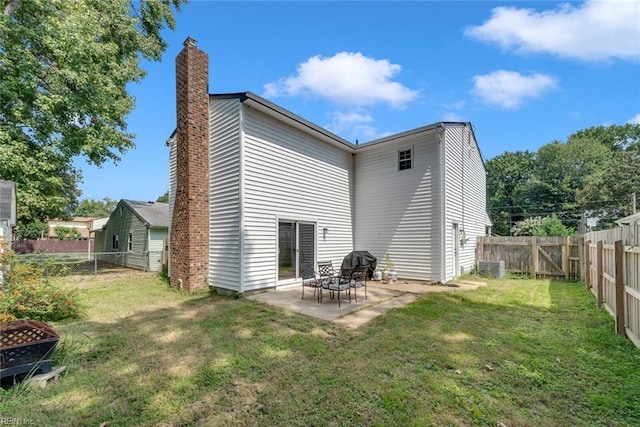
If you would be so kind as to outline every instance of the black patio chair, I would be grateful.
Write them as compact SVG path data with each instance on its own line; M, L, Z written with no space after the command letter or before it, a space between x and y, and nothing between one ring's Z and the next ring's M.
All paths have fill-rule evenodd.
M330 294L330 298L333 299L337 291L337 294L339 307L341 306L340 297L340 292L349 292L350 290L348 282L343 282L340 276L338 276L333 268L333 265L331 261L326 261L324 262L318 262L318 267L319 279L322 287L320 291L320 302L322 302L322 295L324 290L328 290ZM351 303L350 292L349 294L349 300Z
M300 272L302 279L302 299L304 299L304 294L306 286L307 287L313 288L314 292L314 298L315 296L319 302L320 300L321 284L318 279L318 275L314 269L313 264L309 263L304 263L300 265L301 272Z
M369 266L359 266L352 269L351 276L349 282L350 288L354 290L354 296L356 304L357 302L357 288L364 288L365 294L365 299L368 299L367 294L367 280L369 273Z

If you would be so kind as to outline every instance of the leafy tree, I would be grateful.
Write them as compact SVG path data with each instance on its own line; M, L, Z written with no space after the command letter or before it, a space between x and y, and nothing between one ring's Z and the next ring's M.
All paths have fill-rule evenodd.
M127 132L126 118L133 108L135 99L127 92L127 84L141 81L145 74L140 65L140 59L159 60L167 45L159 34L165 26L174 27L174 10L178 10L183 0L81 0L75 1L53 0L5 0L0 15L0 178L17 182L17 194L20 201L19 222L24 228L48 218L70 216L78 198L77 183L82 177L73 166L73 159L78 157L98 166L108 161L119 161L121 155L133 146L133 134Z
M568 236L573 235L577 232L575 229L565 226L555 214L547 217L530 217L516 223L512 229L512 234L515 236Z
M38 227L37 222L46 221L47 218L64 218L69 217L75 200L79 194L76 183L80 178L80 173L58 153L49 147L40 147L25 140L8 140L3 138L4 134L0 126L0 178L16 182L16 187L18 200L17 209L18 223L24 228Z
M588 140L594 141L603 144L614 151L622 150L627 151L634 151L640 154L640 125L636 124L626 124L621 126L617 125L591 127L577 132L568 137L568 143L575 139Z
M108 217L115 208L118 202L107 197L106 197L101 200L85 199L81 200L75 210L75 216L94 218L101 218Z
M553 214L568 228L574 228L585 211L601 218L601 227L609 226L617 219L630 213L632 193L640 194L638 183L640 176L640 125L627 124L623 126L595 127L585 129L572 134L566 142L553 141L542 146L534 153L525 152L505 153L487 162L487 191L488 207L497 234L508 234L513 223L527 218L538 217L544 218Z
M509 235L510 228L514 223L523 219L527 213L528 202L526 198L527 189L532 178L534 154L528 151L519 151L512 153L506 152L486 162L487 178L487 193L488 209L492 218L495 234Z
M543 145L535 155L533 178L528 189L527 198L532 207L528 216L547 216L555 213L564 224L569 227L575 226L581 217L584 209L578 202L577 197L578 190L582 189L588 176L601 168L607 163L612 151L605 145L594 140L575 138L565 143L556 141Z
M169 193L167 190L165 193L157 198L156 202L168 203L169 201Z
M578 200L585 211L589 211L591 215L599 219L596 229L605 229L614 226L617 219L632 214L632 197L634 193L640 199L640 155L630 151L615 152L607 163L605 167L590 174L585 181L584 185L578 192Z
M16 229L16 235L18 239L25 240L33 240L41 238L48 235L49 231L49 227L48 223L41 221L35 220L37 221L32 222L26 226L19 223Z

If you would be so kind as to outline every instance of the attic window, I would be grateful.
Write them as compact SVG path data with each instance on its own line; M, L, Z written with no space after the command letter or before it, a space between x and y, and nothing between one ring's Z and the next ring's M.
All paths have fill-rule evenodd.
M398 153L398 170L402 171L403 170L412 169L412 149L409 149L405 150L399 150Z

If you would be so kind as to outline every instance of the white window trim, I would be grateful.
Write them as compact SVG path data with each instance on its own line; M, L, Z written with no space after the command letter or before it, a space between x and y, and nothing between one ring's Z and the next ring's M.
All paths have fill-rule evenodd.
M414 148L412 145L411 147L400 149L397 150L397 171L402 172L400 171L411 170L414 168L415 157L414 159ZM400 169L401 161L405 161L407 160L411 161L410 162L410 167L402 169L401 168ZM410 155L409 159L405 159L401 160L400 156L402 152L406 152L409 151Z

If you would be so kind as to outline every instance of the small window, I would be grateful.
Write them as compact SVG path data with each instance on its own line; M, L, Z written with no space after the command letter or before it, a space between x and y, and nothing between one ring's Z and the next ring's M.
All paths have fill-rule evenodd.
M412 149L407 149L409 150L402 150L398 151L398 170L404 170L411 169L412 167Z
M112 238L112 249L118 249L118 245L119 241L118 235L113 235Z
M128 236L128 242L127 247L128 245L128 251L132 251L133 245L133 238L132 233L129 233Z

